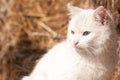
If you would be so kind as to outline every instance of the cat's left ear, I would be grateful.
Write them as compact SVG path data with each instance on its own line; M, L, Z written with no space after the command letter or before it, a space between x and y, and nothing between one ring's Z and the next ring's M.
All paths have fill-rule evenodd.
M69 2L67 5L67 6L69 13L69 14L71 17L81 12L83 10L80 8L72 6Z
M106 9L102 6L99 7L95 10L94 15L95 20L101 22L103 25L107 23L108 21L108 14Z

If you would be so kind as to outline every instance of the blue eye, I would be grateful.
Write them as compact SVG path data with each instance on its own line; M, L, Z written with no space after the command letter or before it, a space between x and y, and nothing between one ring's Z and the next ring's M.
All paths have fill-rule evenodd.
M85 31L84 33L83 31L83 36L86 36L90 34L90 32L89 31Z

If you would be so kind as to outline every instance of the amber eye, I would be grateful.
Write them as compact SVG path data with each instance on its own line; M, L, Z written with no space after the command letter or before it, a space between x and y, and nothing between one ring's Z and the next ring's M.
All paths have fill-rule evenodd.
M71 32L72 34L76 34L75 33L72 29Z

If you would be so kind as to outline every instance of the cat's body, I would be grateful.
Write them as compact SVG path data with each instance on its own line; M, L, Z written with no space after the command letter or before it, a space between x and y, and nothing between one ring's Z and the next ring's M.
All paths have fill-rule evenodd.
M35 67L33 71L30 75L23 78L22 80L110 80L112 75L114 71L115 65L117 61L117 57L116 50L117 46L116 33L114 28L113 27L113 22L108 12L102 7L100 7L95 10L82 10L76 7L68 6L68 7L71 12L71 20L69 23L68 32L68 36L66 40L54 46L38 63Z

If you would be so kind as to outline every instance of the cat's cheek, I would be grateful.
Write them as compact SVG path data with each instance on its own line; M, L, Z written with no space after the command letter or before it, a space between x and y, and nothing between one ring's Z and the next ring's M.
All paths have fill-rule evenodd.
M85 48L89 46L88 45L89 40L87 39L81 39L79 45L79 47Z
M73 37L69 37L68 40L71 45L74 46L74 42Z
M74 40L72 40L71 45L74 47L76 47L74 43Z
M72 37L69 33L68 36L68 38L67 39L71 42L72 41Z

